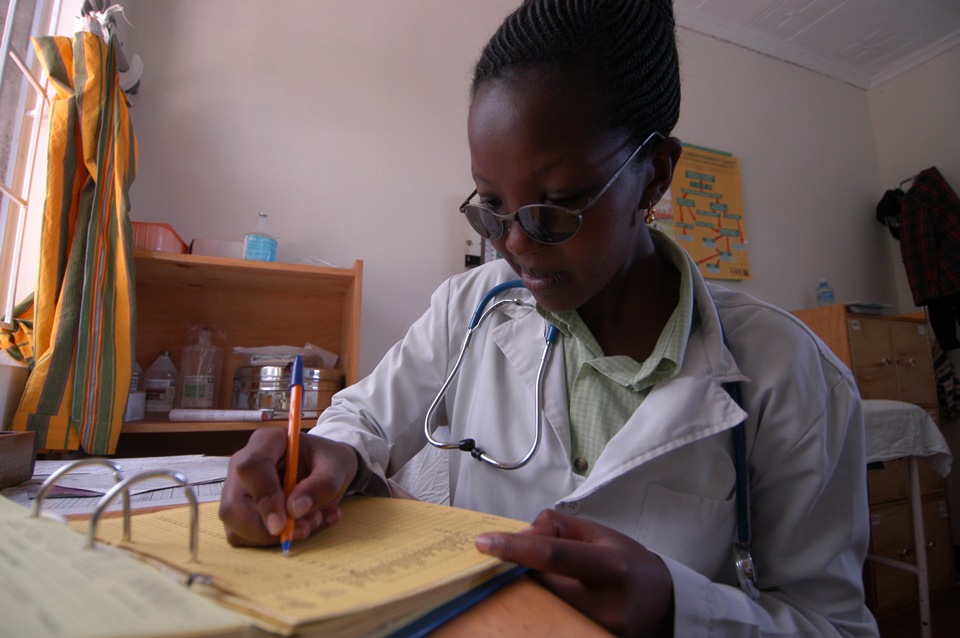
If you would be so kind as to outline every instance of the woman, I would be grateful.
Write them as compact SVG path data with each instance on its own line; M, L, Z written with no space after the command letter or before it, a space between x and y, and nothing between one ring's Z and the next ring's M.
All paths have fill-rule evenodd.
M669 134L678 119L680 89L672 7L668 0L604 2L534 0L510 15L488 44L476 66L467 129L476 191L460 209L505 258L446 281L434 294L429 308L368 378L338 394L300 450L306 474L285 503L276 471L285 453L282 432L258 431L232 461L220 512L233 544L274 544L288 514L297 518L297 539L337 523L339 501L348 490L388 495L387 479L424 447L423 417L458 356L462 332L486 290L518 276L525 288L509 292L532 306L498 306L475 334L458 374L430 419L435 439L459 441L473 437L487 459L518 467L506 471L452 450L432 480L443 481L452 504L534 522L523 534L485 534L475 541L479 550L534 568L540 582L611 630L625 635L876 635L876 626L863 604L861 572L868 536L862 420L858 394L849 373L809 331L787 314L747 296L706 284L681 248L646 223L669 184L682 147ZM733 428L744 421L758 592L748 580L740 589L732 555L737 533ZM537 377L547 324L561 331L555 355L546 363L540 403ZM529 460L536 415L542 419L543 436ZM729 392L731 381L740 388L742 410Z

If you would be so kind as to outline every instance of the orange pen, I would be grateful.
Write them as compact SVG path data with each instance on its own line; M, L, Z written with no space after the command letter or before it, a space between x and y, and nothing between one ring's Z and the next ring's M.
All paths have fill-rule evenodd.
M301 411L302 407L303 379L303 365L301 356L297 355L294 361L291 373L287 442L284 493L286 503L297 482ZM295 526L295 520L288 512L285 526L281 534L281 547L284 556L288 556L291 548Z

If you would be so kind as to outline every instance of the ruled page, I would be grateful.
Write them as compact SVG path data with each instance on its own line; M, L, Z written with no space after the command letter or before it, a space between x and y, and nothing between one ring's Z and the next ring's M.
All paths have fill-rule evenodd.
M104 546L91 550L83 548L85 537L59 521L30 517L29 510L0 496L0 609L0 634L11 636L113 637L194 636L219 636L240 635L247 624L240 616L187 589L177 582L117 548Z

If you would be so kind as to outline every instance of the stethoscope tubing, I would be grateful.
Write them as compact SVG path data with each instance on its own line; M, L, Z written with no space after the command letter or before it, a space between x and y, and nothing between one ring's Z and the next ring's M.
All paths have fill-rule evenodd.
M544 344L537 375L535 397L535 436L530 448L522 458L515 462L505 462L492 457L476 444L475 439L469 438L458 441L442 441L434 437L431 426L436 412L450 385L460 369L474 333L492 313L501 307L507 305L530 306L530 304L517 298L502 299L490 304L495 297L504 291L523 287L522 280L512 280L499 284L492 288L484 295L472 317L455 363L425 415L424 424L424 433L429 443L437 448L449 450L456 449L470 453L474 458L499 469L509 470L518 469L528 464L538 450L542 440L543 424L543 389L546 368L554 345L559 335L558 328L549 324L545 331Z

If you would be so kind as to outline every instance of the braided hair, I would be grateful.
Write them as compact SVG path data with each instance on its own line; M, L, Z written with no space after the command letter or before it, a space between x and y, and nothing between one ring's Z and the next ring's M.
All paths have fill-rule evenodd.
M633 142L638 143L653 131L668 135L679 120L680 80L672 0L525 0L522 5L509 15L485 47L475 67L471 91L472 98L484 83L492 79L511 80L532 67L553 68L578 65L590 68L600 84L610 107L610 126L628 131Z

